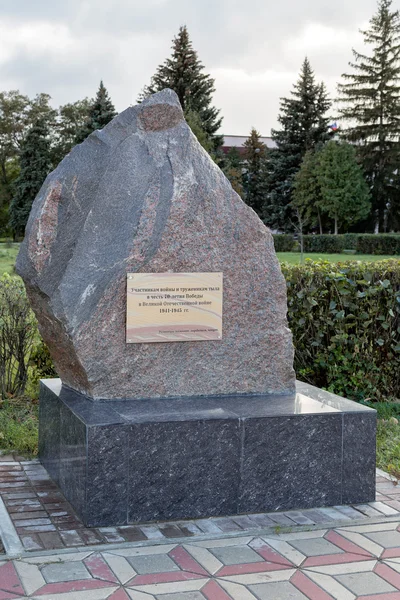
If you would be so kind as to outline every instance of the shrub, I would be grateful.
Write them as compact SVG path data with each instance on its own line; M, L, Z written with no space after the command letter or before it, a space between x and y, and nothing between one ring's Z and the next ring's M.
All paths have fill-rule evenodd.
M357 252L365 254L386 255L400 255L400 235L393 235L385 234L381 235L367 234L362 234L357 237Z
M30 377L31 382L38 387L39 379L54 378L59 377L56 371L48 348L41 338L39 342L32 351L30 358L30 363L32 370Z
M289 234L275 234L273 235L275 250L277 252L290 252L294 250L295 244L294 236Z
M0 392L2 398L24 394L28 379L28 363L33 345L38 336L37 323L26 296L24 285L19 278L4 274L0 279Z
M304 251L312 253L341 253L346 249L353 249L359 254L392 255L400 255L400 235L394 234L393 235L387 234L353 234L330 235L303 235Z
M305 252L309 252L311 253L315 252L322 253L341 253L344 248L344 241L341 236L337 235L304 235L303 238L303 247Z
M37 455L38 447L38 403L26 397L22 397L0 401L0 448L5 451L15 451L27 457Z
M335 264L307 261L305 265L293 266L283 263L282 269L287 282L288 298L288 321L293 333L295 349L295 366L298 378L355 400L394 400L400 398L400 261L394 259L373 263L357 263Z

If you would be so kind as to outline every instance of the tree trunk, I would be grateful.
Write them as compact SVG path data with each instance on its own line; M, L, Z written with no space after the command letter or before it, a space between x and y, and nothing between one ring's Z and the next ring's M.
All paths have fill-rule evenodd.
M335 225L335 229L334 232L335 235L338 235L338 219L336 214L334 220Z
M318 207L317 208L318 219L319 225L320 235L324 234L323 233L322 222L320 211Z

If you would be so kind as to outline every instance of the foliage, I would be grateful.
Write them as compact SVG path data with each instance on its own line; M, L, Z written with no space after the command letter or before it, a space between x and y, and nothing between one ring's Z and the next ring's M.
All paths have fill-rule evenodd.
M224 157L222 162L221 167L224 173L231 184L233 189L243 198L244 194L243 185L243 171L244 167L242 158L237 148L233 146Z
M9 183L11 173L6 169L10 159L15 158L19 154L22 143L26 136L27 131L39 120L43 120L49 128L55 122L56 112L49 104L50 98L48 94L39 94L33 99L29 99L27 96L20 94L18 90L12 90L8 92L0 92L0 179L3 184Z
M0 448L5 451L15 451L22 455L27 457L36 456L38 451L38 406L37 402L25 397L19 398L12 398L0 401Z
M334 220L336 236L338 234L339 222L341 227L347 227L367 217L371 207L369 190L361 169L356 160L356 152L353 146L347 143L339 143L331 139L323 148L319 154L316 169L317 178L319 186L319 196L316 201L321 211Z
M48 130L44 122L39 120L32 127L29 131L21 146L20 161L20 173L15 183L15 192L10 207L10 226L17 235L23 235L33 201L34 200L51 168L50 143L48 137Z
M370 21L369 28L363 32L364 42L372 51L369 56L353 50L354 62L349 63L353 73L343 75L345 82L339 85L341 107L341 118L350 123L345 133L346 138L357 145L372 192L373 208L381 231L385 226L385 220L389 217L391 224L395 218L399 227L399 204L400 186L398 168L400 153L399 133L400 105L400 11L392 11L392 0L379 0L377 12Z
M32 348L38 336L37 323L28 301L23 283L19 278L4 274L0 279L0 390L1 398L5 398L24 394L28 379L28 363Z
M304 251L312 253L341 253L345 250L354 250L358 254L384 255L391 256L400 255L400 235L396 234L350 234L328 235L330 234L318 235L303 235ZM277 233L274 237L276 251L281 252L289 251L293 249L294 239L293 235L288 234L285 236ZM290 241L293 246L289 249ZM283 244L285 249L281 249Z
M294 248L295 244L294 236L291 234L277 234L273 235L275 250L277 252L292 252Z
M291 97L281 99L280 111L278 119L282 129L272 131L272 137L277 145L277 149L271 153L268 163L268 194L264 214L264 220L270 227L284 231L290 231L293 227L294 216L291 205L294 178L300 167L304 156L307 151L313 149L328 139L328 120L325 115L330 106L330 102L324 84L317 84L310 64L307 57L303 63L299 79L291 92Z
M372 264L351 262L342 264L308 262L300 266L281 265L287 282L288 298L288 321L293 333L295 349L295 368L299 378L349 398L357 400L369 398L375 400L400 398L400 262L393 259Z
M400 235L393 235L385 234L381 235L367 234L361 234L357 236L357 252L364 253L370 253L378 255L381 254L385 254L400 255Z
M39 342L32 350L29 361L33 371L30 374L30 381L34 386L38 386L39 380L47 378L55 378L59 376L56 371L48 348L41 338Z
M299 170L295 175L293 183L292 202L292 206L298 210L304 224L309 229L317 225L322 235L322 222L320 206L322 200L321 189L318 178L319 154L316 150L308 150L304 156Z
M75 140L76 143L80 143L84 141L88 135L99 129L104 128L117 114L107 91L102 81L101 81L95 98L92 102L89 108L88 114L84 123L78 130ZM80 110L83 107L79 107Z
M86 123L91 106L94 104L94 101L87 98L63 105L59 109L59 117L55 125L54 142L52 148L52 162L54 167L67 155L75 144L78 133L82 130Z
M387 419L378 420L377 429L377 467L378 467L391 474L398 479L400 478L400 426L397 418L393 416ZM390 403L388 406L392 406Z
M246 203L253 208L260 217L263 213L263 208L265 200L266 188L266 181L265 174L267 155L267 148L260 138L259 132L252 127L249 138L244 142L245 150L244 158L245 160L245 171L243 176L244 198Z
M140 99L167 88L174 90L178 96L182 107L185 112L189 109L199 114L203 129L212 141L215 152L222 145L223 137L216 134L223 120L219 116L219 110L212 106L212 96L215 91L214 80L208 75L204 73L204 67L192 45L186 26L182 26L172 43L172 55L161 64L153 76L149 85L144 89Z
M394 258L390 255L376 256L368 254L358 255L355 257L346 253L341 254L335 253L336 254L318 253L303 253L303 256L298 250L291 252L277 252L278 259L282 263L288 263L293 265L303 264L308 259L313 262L326 261L332 263L345 263L351 261L357 260L357 262L375 262Z
M0 246L0 274L6 273L10 274L14 273L14 267L16 258L19 248L19 244L10 245L12 244L6 244L2 243Z
M214 152L214 146L213 141L203 127L200 115L196 112L190 108L185 110L185 118L192 131L203 148L213 157Z
M8 237L12 237L12 231L9 224L9 205L13 195L15 182L19 174L19 162L17 157L12 157L7 162L5 166L5 177L0 179L0 235L5 235Z

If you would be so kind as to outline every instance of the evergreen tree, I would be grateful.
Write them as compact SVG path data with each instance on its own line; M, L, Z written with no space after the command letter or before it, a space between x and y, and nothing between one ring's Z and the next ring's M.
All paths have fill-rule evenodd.
M86 121L82 127L78 131L76 138L76 143L81 143L89 135L96 130L104 128L116 115L117 113L102 80L101 82L98 91L94 100L89 109Z
M190 109L185 110L185 118L192 131L203 148L211 155L213 155L214 146L212 140L203 127L201 119L198 113L193 110L189 108Z
M320 206L321 202L321 190L318 178L319 155L318 151L308 150L304 157L299 170L295 176L293 185L292 204L300 216L304 225L308 229L318 226L320 235L323 232L322 220Z
M300 168L302 160L307 150L311 150L321 143L329 140L328 127L328 119L325 115L330 106L330 102L324 84L317 84L307 57L303 63L299 79L291 92L290 98L281 98L280 113L278 119L282 129L272 131L272 137L278 148L270 153L270 158L268 162L268 192L266 204L264 208L264 220L270 227L286 231L292 229L293 213L291 206L294 177Z
M48 129L43 120L38 120L32 127L27 134L21 145L21 150L19 159L20 167L20 172L18 177L15 182L15 193L10 205L10 225L16 236L23 235L26 224L28 219L32 204L44 181L51 169L51 164L50 143L48 137Z
M339 143L332 140L326 144L320 153L317 170L321 197L318 203L322 212L326 213L334 222L334 233L338 234L339 226L345 229L349 226L367 217L371 209L370 192L361 168L357 162L355 149L350 143Z
M178 96L182 107L185 112L189 109L197 113L201 119L202 127L213 142L214 151L218 149L223 143L223 137L216 134L223 120L219 116L219 110L212 106L212 96L215 91L214 80L208 75L203 73L204 67L192 45L186 26L182 26L173 41L171 57L166 59L164 63L158 67L156 72L152 78L149 86L145 87L140 99L167 88L174 90Z
M258 215L262 215L265 200L266 186L266 170L267 148L260 138L260 135L256 129L252 128L250 135L244 144L245 148L245 152L244 156L245 162L245 172L243 176L244 198L246 203L253 208Z
M236 147L232 147L225 156L222 166L222 169L225 175L230 182L233 188L242 198L244 197L243 180L243 174L244 166L242 158L237 148Z
M363 32L365 43L371 47L372 52L369 56L359 53L353 49L354 62L349 63L354 72L342 75L346 82L339 85L340 102L342 106L341 118L351 123L345 133L347 139L357 145L372 194L373 208L376 220L376 232L384 228L388 210L390 220L400 217L399 195L400 189L398 172L400 151L399 137L400 109L400 18L399 11L391 11L392 0L379 0L377 12L372 18L368 29Z

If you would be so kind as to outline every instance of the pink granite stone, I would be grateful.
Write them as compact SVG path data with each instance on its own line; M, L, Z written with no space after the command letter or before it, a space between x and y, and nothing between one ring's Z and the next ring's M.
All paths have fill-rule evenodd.
M17 271L23 278L42 333L63 383L95 399L136 398L264 393L293 393L295 388L292 338L286 322L286 287L275 253L271 234L257 216L233 190L225 176L199 144L186 123L177 96L170 90L164 90L118 116L102 130L96 132L74 149L47 178L33 205L24 240L17 262ZM224 272L223 340L161 343L126 344L126 272L161 273L168 272Z

